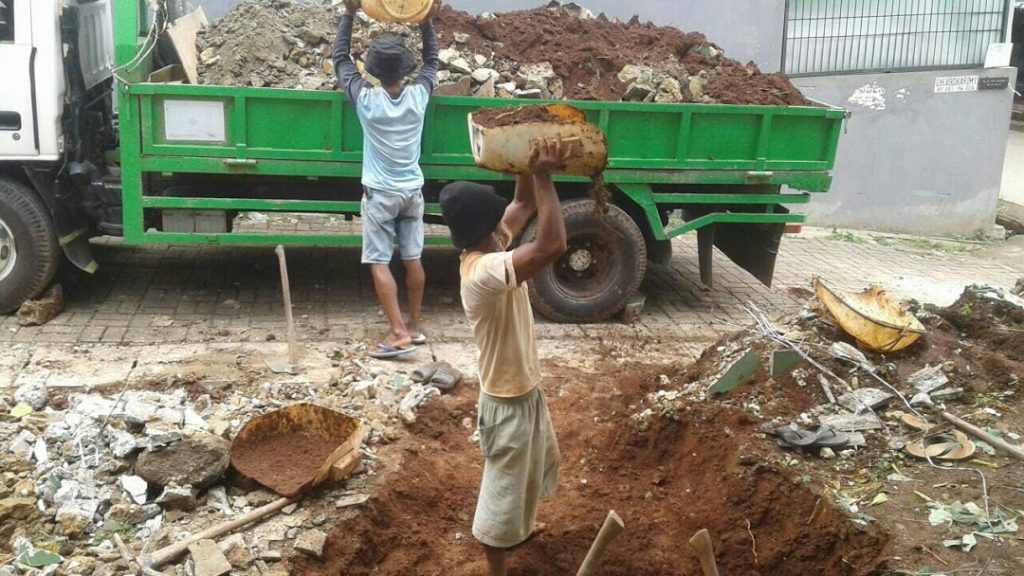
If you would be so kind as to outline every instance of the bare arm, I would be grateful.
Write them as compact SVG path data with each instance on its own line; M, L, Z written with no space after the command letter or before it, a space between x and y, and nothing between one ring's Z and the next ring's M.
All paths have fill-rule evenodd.
M571 153L571 148L563 145L562 140L534 141L531 157L531 167L533 171L534 191L537 208L537 234L533 241L521 246L514 251L512 261L517 280L520 284L531 279L555 262L565 253L567 240L564 218L558 196L551 177L551 171L566 161Z
M351 42L354 23L354 15L359 6L359 2L345 2L349 12L342 17L336 37L332 55L334 67L339 80L339 85L347 94L351 102L355 104L359 95L365 86L365 82L351 57Z
M537 210L534 176L530 174L522 174L517 176L514 201L510 203L505 212L502 223L510 233L512 238L517 237Z

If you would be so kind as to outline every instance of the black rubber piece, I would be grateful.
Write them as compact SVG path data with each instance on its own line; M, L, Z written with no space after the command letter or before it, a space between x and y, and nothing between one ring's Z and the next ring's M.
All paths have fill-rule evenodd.
M61 252L48 212L40 199L25 185L13 180L0 177L0 220L4 221L13 235L17 252L15 267L8 276L0 281L0 315L14 311L23 303L40 295L48 286L57 272Z
M568 251L555 264L535 277L529 284L531 303L538 312L550 320L565 323L591 323L604 322L619 313L637 292L645 276L648 262L645 242L641 230L628 214L614 205L609 206L607 214L600 214L594 201L586 199L564 201L563 210L566 224ZM536 219L524 231L522 243L529 243L536 235Z

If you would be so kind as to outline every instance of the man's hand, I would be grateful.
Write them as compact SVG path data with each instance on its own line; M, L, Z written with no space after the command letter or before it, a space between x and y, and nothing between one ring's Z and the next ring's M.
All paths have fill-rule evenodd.
M533 141L528 166L531 172L535 174L549 174L563 166L572 154L572 147L566 145L559 136L555 139L540 139Z
M361 0L344 0L344 4L349 15L355 16L357 12L361 7Z

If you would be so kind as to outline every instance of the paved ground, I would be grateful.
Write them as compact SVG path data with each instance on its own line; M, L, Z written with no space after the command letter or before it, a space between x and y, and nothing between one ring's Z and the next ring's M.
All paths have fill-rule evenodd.
M1001 199L1015 204L1024 205L1024 131L1011 130L1006 153L1006 159L1004 164L1003 179L1001 190Z
M133 248L107 242L95 248L101 268L97 276L65 279L66 311L45 327L19 327L13 316L0 319L0 393L30 380L43 381L51 386L85 388L115 386L152 380L222 382L281 380L266 371L266 356L283 356L285 332L276 258L272 250L245 248ZM809 229L784 241L773 288L766 288L719 254L716 261L717 279L713 289L700 285L694 238L678 239L671 266L652 267L643 286L648 305L638 324L613 323L596 326L558 325L540 321L541 355L545 361L584 372L641 361L651 366L693 360L710 342L750 321L743 306L750 301L776 318L794 313L804 304L811 279L818 274L840 288L853 290L877 282L898 296L944 304L952 303L967 284L978 282L1010 287L1024 272L1017 243L982 246ZM372 344L387 330L368 278L354 249L295 249L288 252L299 337L305 344L302 381L326 382L337 375L339 350L361 357L359 345ZM457 298L457 256L451 249L432 249L424 256L428 275L425 327L434 345L402 362L397 369L410 370L433 354L469 372L473 366L471 335Z
M246 248L133 248L110 244L95 248L102 268L95 277L76 277L65 287L69 302L65 313L45 327L18 327L13 316L0 320L0 340L21 343L109 343L142 344L188 342L260 342L283 337L283 315L276 260L271 250ZM626 330L655 337L705 342L734 323L746 322L743 306L748 300L779 315L795 311L803 300L793 288L807 288L812 277L818 274L850 290L877 281L898 294L941 303L951 302L967 282L986 282L1011 286L1024 272L1024 261L1017 268L967 254L925 250L922 242L813 231L784 240L773 289L768 289L720 255L716 261L716 285L711 290L700 285L694 239L677 239L672 266L651 268L643 288L649 299L639 325L594 327L541 324L541 336L555 338L598 331ZM296 249L289 251L294 305L302 339L309 341L342 341L375 338L386 328L377 306L369 278L360 264L357 249ZM429 276L426 304L427 329L436 341L462 341L470 336L457 299L457 257L452 250L433 249L424 257ZM956 252L972 246L952 245L942 248Z

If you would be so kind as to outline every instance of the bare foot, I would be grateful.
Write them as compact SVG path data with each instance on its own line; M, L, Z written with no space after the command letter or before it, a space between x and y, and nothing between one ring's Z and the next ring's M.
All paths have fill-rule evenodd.
M396 333L391 333L385 342L388 346L399 349L404 349L412 346L412 338L408 332L400 334Z

